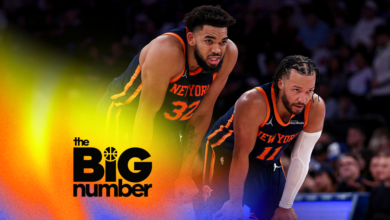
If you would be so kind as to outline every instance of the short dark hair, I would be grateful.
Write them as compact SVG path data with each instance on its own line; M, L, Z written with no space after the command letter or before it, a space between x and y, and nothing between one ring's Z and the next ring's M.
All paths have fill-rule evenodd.
M315 64L307 57L305 57L301 55L292 55L286 57L282 60L278 66L276 71L273 77L274 88L275 96L278 97L279 93L279 87L277 86L279 79L280 79L284 76L289 76L291 72L290 71L291 69L295 69L299 74L304 75L311 75L316 74L315 89L316 94L319 88L320 77L319 76L319 72Z
M229 27L235 23L236 21L232 16L221 8L221 6L217 6L203 5L205 6L200 6L195 8L190 12L185 15L183 22L189 30L189 31L194 32L197 28L202 29L204 25L209 25L215 27Z
M347 153L340 155L340 156L337 161L337 164L339 164L341 160L345 158L346 157L350 157L354 159L357 163L359 166L359 161L357 157L353 153L349 152L345 152Z

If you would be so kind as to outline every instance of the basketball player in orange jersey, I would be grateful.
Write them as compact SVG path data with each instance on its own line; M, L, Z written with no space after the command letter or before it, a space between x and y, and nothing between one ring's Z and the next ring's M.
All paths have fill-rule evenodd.
M106 93L99 104L98 110L103 116L105 128L105 135L113 143L118 140L128 147L141 147L148 150L157 163L153 163L152 175L159 175L164 174L164 186L155 184L157 190L175 186L175 190L168 195L174 194L178 200L187 201L198 191L191 177L192 165L203 137L209 126L215 102L226 82L236 62L238 54L237 48L233 42L228 39L228 27L235 23L235 19L218 6L200 6L185 15L183 22L187 27L172 30L154 39L139 52L135 57L125 72L111 82Z
M311 153L322 132L325 114L325 102L313 91L318 87L319 73L314 63L306 57L295 55L286 57L277 68L273 81L255 88L243 94L229 111L217 121L207 136L205 157L203 194L205 202L205 219L244 219L243 203L250 207L252 218L262 220L290 220L298 219L292 207L295 197L307 174ZM286 180L280 160L283 151L294 138L296 141L291 156L291 162Z

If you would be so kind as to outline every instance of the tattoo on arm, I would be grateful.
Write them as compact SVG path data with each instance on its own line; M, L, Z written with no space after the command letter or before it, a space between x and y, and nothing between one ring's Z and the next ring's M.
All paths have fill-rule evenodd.
M184 142L183 159L185 160L191 152L192 150L196 148L194 144L194 140L198 134L195 133L195 128L193 125L189 124L186 129L184 136Z

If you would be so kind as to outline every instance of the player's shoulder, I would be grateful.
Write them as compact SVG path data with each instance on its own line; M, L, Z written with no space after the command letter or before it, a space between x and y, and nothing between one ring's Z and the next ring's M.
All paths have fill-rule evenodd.
M148 51L151 52L161 52L165 54L169 54L169 56L184 56L184 49L185 45L183 45L181 41L177 37L170 35L161 35L150 42L148 46Z
M236 105L238 105L242 108L246 109L248 111L254 110L260 112L269 108L269 104L267 99L265 95L265 93L261 92L262 90L257 88L261 88L259 86L248 91L241 95L241 96L237 101Z
M227 65L228 66L232 66L233 68L235 64L238 57L238 49L234 42L230 40L229 39L226 48L225 55L224 59L227 61L223 63Z
M324 100L317 94L315 93L312 98L311 102L312 102L310 106L310 111L314 110L317 111L325 111L325 106L326 108Z
M308 118L304 120L306 121L307 119L307 123L304 127L304 131L309 133L321 131L323 128L324 121L325 117L325 103L323 99L319 96L316 94L314 94L310 103L309 113ZM305 118L306 116L306 110L305 112Z
M161 35L153 40L147 45L143 48L140 54L140 58L139 60L143 69L145 65L153 65L160 62L160 65L165 66L172 68L172 72L177 73L175 72L180 72L185 64L185 55L183 47L179 39L174 36L168 35Z
M309 118L312 117L314 117L323 116L324 118L325 114L326 108L324 100L317 94L314 94L311 101L310 107Z
M226 54L228 54L230 56L238 55L238 49L236 45L233 41L229 39L227 43Z
M232 40L228 40L224 56L224 62L223 62L221 70L220 70L218 75L222 75L222 78L227 79L235 65L238 57L238 51L237 47Z
M245 118L244 122L249 120L251 124L255 124L258 126L265 121L270 113L269 106L269 105L266 99L260 91L256 88L255 88L248 91L241 95L241 96L237 101L235 107L235 112L236 118Z

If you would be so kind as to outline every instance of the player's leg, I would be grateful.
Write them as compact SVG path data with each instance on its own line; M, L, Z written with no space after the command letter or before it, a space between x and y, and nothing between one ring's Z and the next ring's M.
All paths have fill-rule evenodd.
M164 133L154 133L151 146L149 150L153 163L153 170L151 174L148 178L149 181L153 183L154 191L153 195L151 197L152 200L157 200L157 203L162 214L158 219L184 219L195 220L195 214L191 200L185 201L178 201L175 196L174 187L175 180L178 178L183 156L183 151L181 147L179 131L170 131L165 128Z
M202 212L204 207L205 201L204 201L202 189L203 185L203 167L205 163L206 159L205 158L206 145L207 141L207 135L205 135L205 136L200 147L196 158L193 165L192 173L192 177L199 191L192 199L193 205L194 210L196 215L196 219L202 219Z
M279 205L279 202L281 198L286 180L282 169L279 161L268 165L260 166L250 166L250 171L249 169L247 180L245 184L244 195L245 204L247 204L250 208L251 215L252 219L264 220L268 220L272 218L274 212Z
M117 149L121 148L123 150L127 149L130 143L132 137L132 133L137 106L131 103L127 105L115 106L113 101L110 97L109 92L107 92L101 99L98 104L95 115L95 126L96 131L95 133L99 143L106 145L112 146L116 145Z
M112 114L113 111L115 106L113 104L108 92L106 92L99 102L95 113L95 126L94 126L96 131L95 133L99 143L103 143L107 141L108 140L104 140L108 137L113 135L109 134L113 132L111 128L113 123Z
M203 179L203 185L201 191L204 202L204 206L202 209L201 219L212 219L212 215L220 209L221 209L223 205L229 198L229 189L228 185L229 181L229 175L232 156L230 153L224 152L219 149L220 146L213 148L211 148L209 143L206 143L205 162L204 166Z
M270 193L271 183L270 179L272 176L272 165L261 165L250 162L248 173L244 188L244 203L250 207L250 217L253 219L266 219L269 215L268 213L270 208L271 191Z

